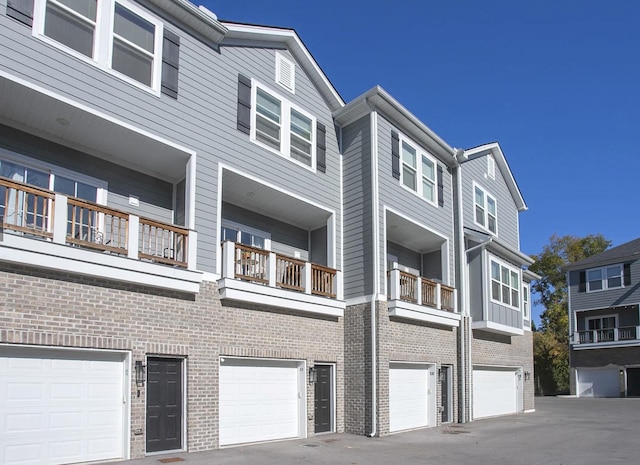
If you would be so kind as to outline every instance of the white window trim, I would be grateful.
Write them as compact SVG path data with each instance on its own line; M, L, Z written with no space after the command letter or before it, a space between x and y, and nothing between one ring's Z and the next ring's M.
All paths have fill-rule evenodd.
M108 182L64 168L20 154L10 151L4 149L0 149L0 159L16 163L34 169L45 172L50 174L48 190L54 191L53 186L54 180L56 175L72 179L96 187L97 191L96 196L96 203L103 205L107 205L108 187Z
M295 63L291 60L287 58L284 54L280 52L276 52L275 57L275 82L285 89L289 92L295 94ZM282 66L283 62L289 65L291 72L291 87L289 87L285 84L281 78Z
M486 189L474 182L472 187L473 211L473 215L474 223L481 228L486 231L496 236L498 235L498 207L496 198L492 195L488 193ZM483 225L477 221L476 216L476 197L475 192L477 188L484 193L484 205L482 205L484 213L484 225ZM492 231L488 226L489 212L488 214L487 198L491 198L495 205L495 231Z
M250 140L261 147L266 149L273 153L277 154L298 165L313 172L316 171L317 122L315 117L306 111L295 105L278 93L254 79L252 79L251 100L251 123ZM277 99L281 102L281 119L280 123L281 131L281 150L277 150L270 146L259 141L256 136L257 127L256 123L257 93L258 88ZM291 157L290 141L291 135L291 110L294 110L311 120L311 164L308 165Z
M530 304L530 297L531 293L530 288L530 284L523 282L522 287L522 298L523 318L528 321L530 320L530 315L531 311ZM525 289L526 291L526 299L525 296Z
M594 293L616 289L621 289L625 287L624 282L624 268L623 264L614 264L605 266L587 269L585 272L585 285L587 293ZM620 286L612 287L608 287L608 279L606 276L606 269L614 267L619 267L620 271ZM601 277L602 289L597 289L591 290L590 287L589 272L598 271L599 269L602 273L602 279Z
M489 255L488 278L489 283L488 292L490 302L516 310L521 311L522 301L522 290L520 289L522 281L522 275L521 270L501 260L494 256ZM512 287L509 281L509 287L510 291L514 290L518 290L518 305L507 304L500 300L493 299L492 286L492 282L493 280L491 272L491 262L497 263L498 265L507 269L511 272L516 272L518 276L518 287L516 288ZM501 288L501 296L502 294L502 280L499 281ZM500 275L501 277L502 270L501 269ZM510 300L511 302L511 295Z
M65 45L49 37L44 34L46 4L47 0L35 0L33 18L33 36L77 58L119 78L124 81L159 97L160 93L162 62L163 28L162 22L128 0L99 0L97 5L96 22L96 27L94 39L94 58L88 57ZM152 81L150 87L112 68L111 64L113 51L113 27L116 2L155 26Z
M399 182L401 187L437 208L438 208L438 178L437 170L438 164L434 157L428 152L424 150L417 144L412 141L402 134L399 134L399 146L400 168L400 177ZM405 163L402 157L403 143L405 143L416 151L416 190L413 190L404 183L404 172L403 167ZM433 183L434 187L432 200L425 198L422 191L423 190L422 157L426 158L434 164L434 176Z
M264 231L244 225L244 224L224 219L221 222L221 228L227 228L234 229L238 230L239 234L243 232L254 235L264 238L264 251L271 251L271 233ZM240 235L235 242L240 244Z
M608 314L606 315L594 316L585 318L585 331L596 331L605 329L609 329L618 328L619 326L619 315L617 314ZM605 318L614 318L614 327L612 328L605 328L595 329L593 330L589 329L589 321L596 320L601 320Z

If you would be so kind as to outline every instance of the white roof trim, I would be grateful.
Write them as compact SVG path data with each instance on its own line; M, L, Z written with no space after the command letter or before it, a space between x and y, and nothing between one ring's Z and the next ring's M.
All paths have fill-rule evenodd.
M201 34L206 38L211 40L215 43L219 43L224 37L228 30L223 24L216 19L212 13L205 9L201 9L187 0L148 0L153 4L180 20L197 32Z
M232 45L237 42L248 41L270 43L279 43L286 47L320 90L327 101L332 111L334 111L344 106L345 103L294 30L273 27L230 23L223 22L222 24L229 30L221 44L227 44Z

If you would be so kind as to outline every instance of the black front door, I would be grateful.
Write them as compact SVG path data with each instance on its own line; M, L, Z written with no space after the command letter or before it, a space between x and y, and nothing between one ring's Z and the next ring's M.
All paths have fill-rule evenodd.
M442 366L440 375L441 379L441 422L443 423L452 422L450 411L451 411L451 382L450 377L451 371L451 367L447 366Z
M182 450L182 359L153 357L149 357L147 361L147 405L146 428L146 451L151 452L175 450Z
M317 381L315 385L315 433L328 432L332 431L332 401L331 397L332 391L332 365L314 365L317 372Z
M627 371L627 397L640 397L640 368L627 368L626 373Z

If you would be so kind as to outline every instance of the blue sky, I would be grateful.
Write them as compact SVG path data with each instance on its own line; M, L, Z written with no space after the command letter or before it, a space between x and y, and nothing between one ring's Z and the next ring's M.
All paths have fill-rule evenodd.
M640 217L636 182L640 171L639 143L634 138L640 123L640 26L640 2L632 0L482 0L393 0L326 0L318 3L295 0L200 0L223 20L294 28L345 101L349 101L375 85L380 85L454 147L468 148L497 140L501 145L530 210L520 215L521 250L531 255L539 252L552 234L581 236L602 232L615 246L640 236Z

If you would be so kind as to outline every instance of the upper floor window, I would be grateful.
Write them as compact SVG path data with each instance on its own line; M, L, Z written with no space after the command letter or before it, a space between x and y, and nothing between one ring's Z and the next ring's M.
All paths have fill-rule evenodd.
M530 301L529 297L530 291L529 286L530 285L527 284L523 285L523 293L522 297L523 303L523 317L528 320L529 318L530 313L529 302Z
M160 82L162 36L162 24L138 7L126 0L36 0L34 7L34 34L42 37L57 45L62 45L65 49L82 58L91 60L96 65L116 72L127 80L153 89L158 91Z
M276 151L280 154L291 158L297 162L309 167L313 166L315 159L316 119L279 96L254 83L253 92L252 118L251 133L252 139Z
M622 277L623 269L622 265L614 265L606 267L587 270L587 291L597 291L609 289L620 288L623 286L623 282Z
M491 259L491 299L496 302L505 305L518 309L520 308L519 294L519 290L521 286L520 273L515 269Z
M435 203L436 199L436 164L426 153L421 151L405 140L401 139L401 160L402 164L401 175L401 183L408 188L414 191L431 203Z
M474 194L475 214L474 212L475 223L495 234L497 233L497 213L496 200L482 189L476 185L474 187Z

